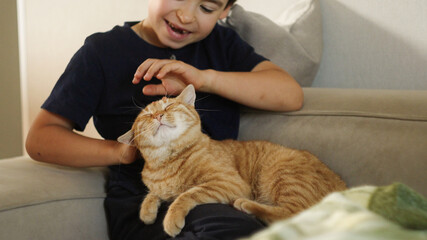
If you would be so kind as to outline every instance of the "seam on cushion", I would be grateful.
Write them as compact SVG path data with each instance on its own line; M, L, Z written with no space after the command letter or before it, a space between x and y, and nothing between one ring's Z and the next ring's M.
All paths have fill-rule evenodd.
M386 119L390 120L411 121L423 122L427 122L427 119L422 117L423 116L400 116L385 114L374 114L370 113L368 114L364 112L331 112L326 111L322 112L310 112L298 114L285 114L288 116L325 116L346 117L350 117L367 118Z
M64 197L56 199L48 200L43 200L30 202L23 204L12 204L4 206L0 209L0 213L3 212L17 209L22 208L40 205L47 204L55 202L67 201L76 200L98 199L103 199L107 196L105 194L101 196L99 194L95 195L85 195L77 197L70 197L68 198Z
M384 119L395 120L408 121L427 122L427 118L424 116L418 116L414 115L410 116L398 116L390 114L380 114L382 113L376 114L371 112L345 111L309 111L303 112L292 112L288 113L282 112L270 112L269 114L273 115L277 115L293 117L316 116L325 116L344 117L348 117L369 118ZM244 113L256 113L253 111L241 112Z

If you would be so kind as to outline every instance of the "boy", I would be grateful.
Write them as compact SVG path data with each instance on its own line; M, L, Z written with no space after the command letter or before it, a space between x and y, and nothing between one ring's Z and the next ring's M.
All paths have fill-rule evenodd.
M298 110L302 105L303 97L301 88L292 77L283 70L256 53L231 30L218 26L216 21L226 17L234 0L150 0L147 18L138 23L127 23L121 27L117 26L108 32L95 34L87 38L85 43L73 57L37 116L28 134L26 145L29 155L35 160L76 167L109 166L111 171L108 182L105 206L111 239L165 239L169 237L163 232L162 219L167 209L167 204L162 205L156 223L146 226L138 219L139 207L147 190L140 178L143 162L134 147L118 143L115 139L130 128L139 110L135 105L143 106L163 95L176 95L188 84L193 84L198 92L197 109L214 110L210 111L200 110L203 130L215 139L237 138L239 116L237 103L261 109L284 111ZM207 204L194 208L187 217L185 227L175 239L233 239L248 235L263 227L259 221L226 205L216 204ZM92 115L99 134L106 140L93 139L76 134L72 129L83 130Z

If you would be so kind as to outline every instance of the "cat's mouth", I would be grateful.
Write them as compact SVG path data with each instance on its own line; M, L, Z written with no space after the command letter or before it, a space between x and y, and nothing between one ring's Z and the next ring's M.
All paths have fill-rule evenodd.
M155 131L154 132L153 136L156 136L159 132L164 130L165 129L169 129L176 128L176 126L171 124L160 122L159 123Z

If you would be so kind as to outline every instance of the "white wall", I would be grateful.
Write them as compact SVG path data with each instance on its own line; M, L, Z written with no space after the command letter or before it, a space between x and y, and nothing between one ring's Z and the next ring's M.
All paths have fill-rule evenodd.
M427 36L427 0L320 0L323 12L325 49L319 72L314 84L316 86L347 87L390 88L427 89ZM23 6L21 22L25 28L22 35L24 44L22 48L25 61L22 65L27 92L24 97L24 106L28 105L28 113L24 121L24 132L28 132L28 127L71 57L82 44L86 36L96 32L109 30L114 26L128 20L140 20L146 16L146 8L148 0L130 0L126 1L112 0L36 0L20 0ZM250 10L263 13L273 20L278 17L288 3L296 0L264 0L261 5L259 0L238 0L239 4ZM93 131L87 133L94 136Z
M147 0L128 0L125 2L118 0L75 0L71 1L67 0L21 0L23 4L23 9L24 33L25 37L24 41L25 61L24 65L26 78L24 81L27 85L27 92L25 101L28 105L28 118L24 120L24 132L28 132L29 125L33 120L38 112L42 104L49 94L57 80L64 70L68 62L73 55L83 43L86 37L92 33L109 30L116 25L121 25L126 21L135 21L143 19L146 15ZM89 126L85 134L92 136L98 136L96 132L93 130L93 126Z
M320 0L323 14L324 52L318 75L314 82L314 86L320 86L344 88L407 89L427 89L427 0Z

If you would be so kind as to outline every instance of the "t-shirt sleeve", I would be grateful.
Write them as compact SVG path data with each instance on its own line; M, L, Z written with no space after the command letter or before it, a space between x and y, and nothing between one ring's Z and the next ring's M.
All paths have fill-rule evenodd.
M83 131L91 116L95 113L103 88L103 75L101 66L93 48L86 42L75 54L70 61L65 70L57 82L47 100L43 103L42 108L48 111L62 116L70 120L75 124L74 128L79 131Z
M233 30L229 29L227 39L228 55L229 53L228 59L230 59L230 71L250 71L257 65L261 62L267 60L266 58L256 53L253 47L251 46L245 41Z

